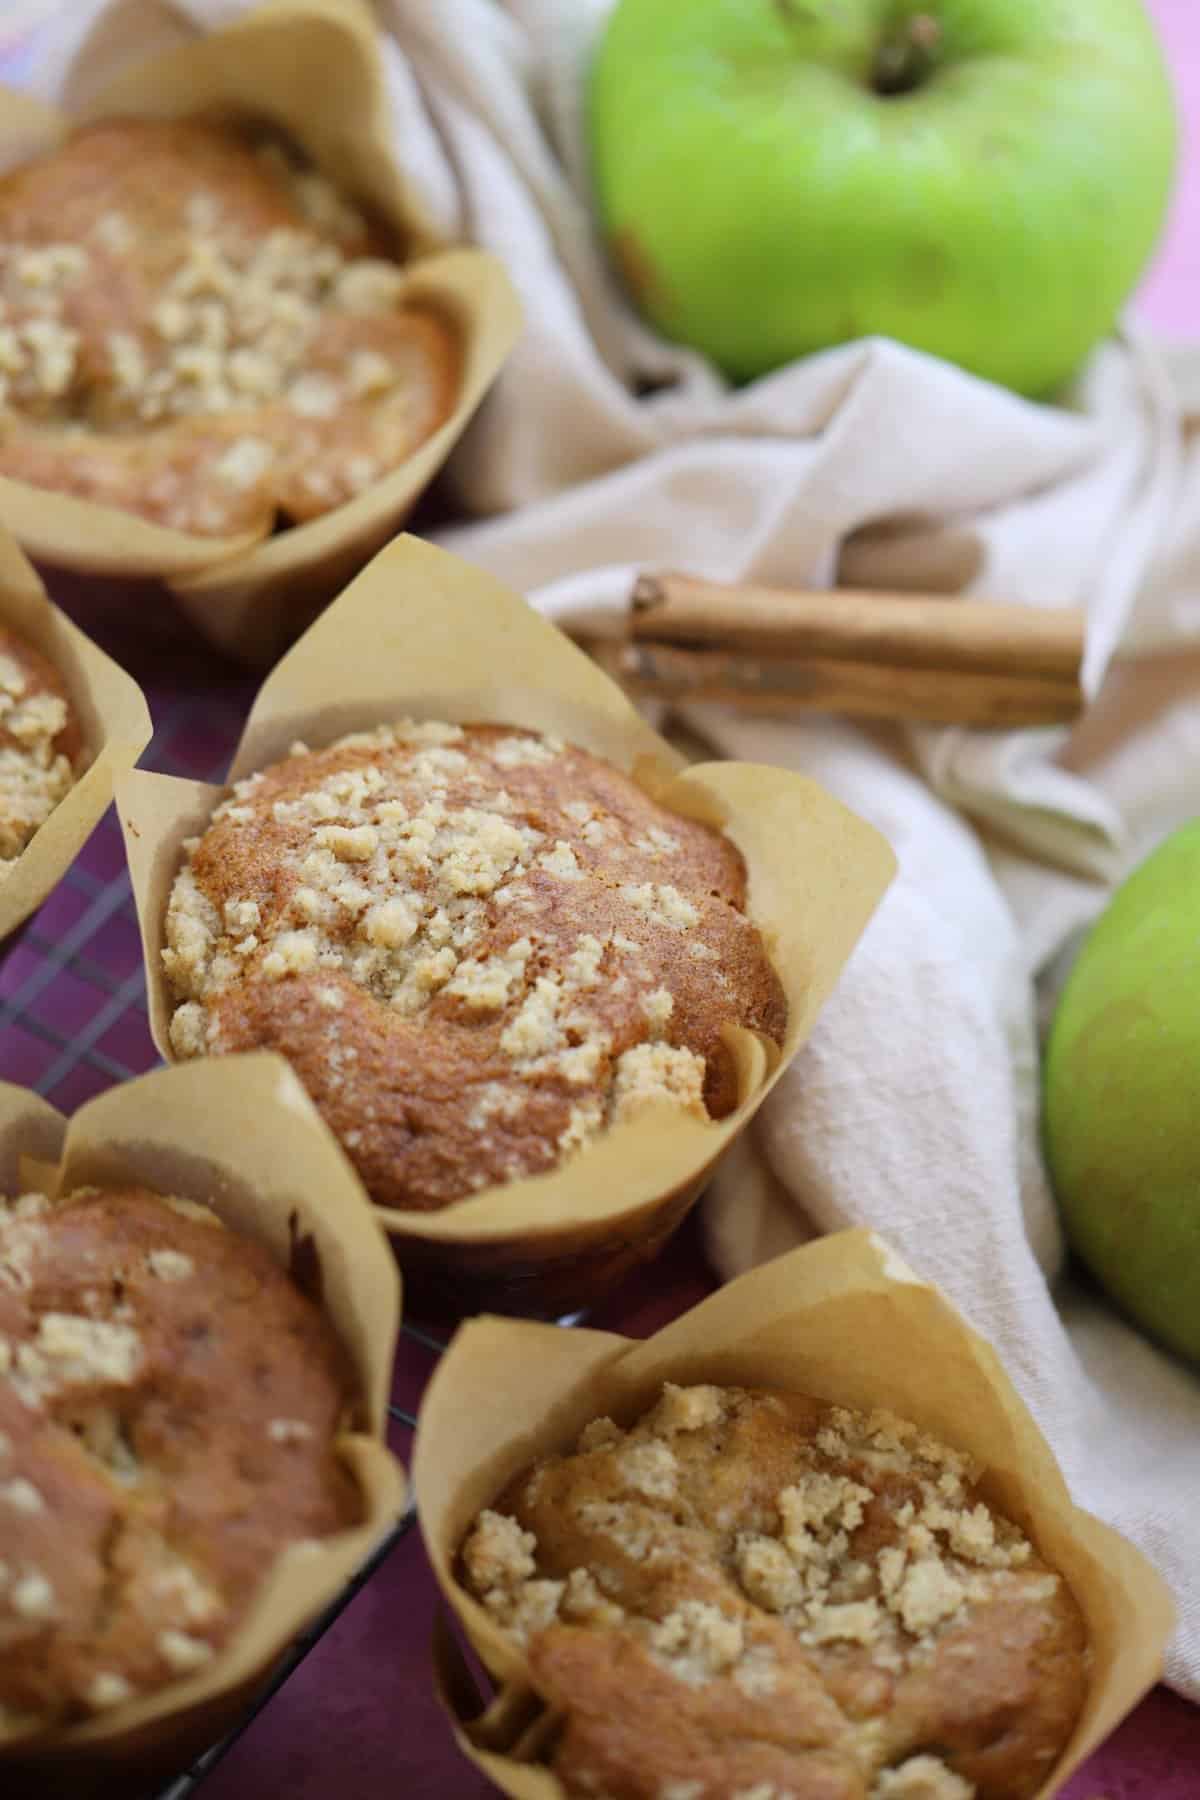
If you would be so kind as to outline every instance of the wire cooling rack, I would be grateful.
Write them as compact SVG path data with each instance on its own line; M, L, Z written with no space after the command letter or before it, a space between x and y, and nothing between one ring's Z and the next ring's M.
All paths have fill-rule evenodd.
M140 939L119 825L111 808L59 885L17 938L0 947L0 1078L32 1088L68 1115L108 1086L143 1073L160 1062L149 1033ZM90 617L90 606L70 605L71 589L64 583L62 597L86 629L130 667L147 689L157 730L140 766L178 776L222 783L256 682L214 657L164 610L130 631L128 616ZM298 1639L237 1728L159 1791L158 1800L187 1800L414 1525L412 1505L331 1607ZM393 1447L407 1463L414 1413L394 1403L390 1409ZM411 1348L440 1354L445 1342L408 1323L402 1328ZM133 589L137 602L150 598Z

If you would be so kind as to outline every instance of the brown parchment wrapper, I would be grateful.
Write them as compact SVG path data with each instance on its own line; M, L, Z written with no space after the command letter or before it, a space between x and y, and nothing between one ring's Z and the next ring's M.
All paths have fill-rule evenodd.
M458 398L451 416L407 459L372 487L329 514L268 537L257 534L221 539L175 531L102 504L0 477L0 519L35 558L82 573L163 579L206 636L245 660L267 663L392 532L449 454L520 330L520 309L501 261L484 252L464 248L438 254L428 223L396 162L376 25L363 0L273 0L196 42L137 63L98 90L88 84L85 58L64 113L0 87L0 172L54 147L74 124L109 116L255 118L281 128L348 193L366 202L394 229L412 256L403 293L446 315L459 332L463 361Z
M208 1204L230 1228L264 1244L323 1309L343 1341L359 1380L360 1402L338 1447L364 1495L363 1523L311 1546L286 1546L268 1571L246 1617L226 1648L196 1674L80 1724L20 1734L0 1723L0 1792L23 1780L42 1793L91 1791L86 1781L118 1768L171 1768L200 1752L230 1726L292 1640L343 1588L402 1512L407 1489L400 1465L385 1446L386 1407L401 1309L397 1269L353 1171L283 1058L258 1053L159 1070L110 1090L82 1107L70 1121L25 1089L0 1083L0 1191L10 1194L34 1187L55 1195L83 1186L141 1185Z
M990 1346L971 1330L940 1290L921 1281L876 1234L854 1229L815 1242L746 1273L641 1343L606 1333L485 1317L462 1326L434 1374L421 1405L413 1473L422 1530L438 1582L472 1647L497 1682L499 1693L485 1713L454 1638L443 1628L434 1646L438 1682L464 1753L506 1793L527 1800L562 1800L563 1787L536 1756L554 1722L531 1688L524 1657L455 1578L456 1551L476 1513L537 1456L569 1446L588 1421L606 1414L628 1424L652 1402L664 1381L775 1386L858 1409L885 1406L974 1457L987 1468L980 1492L1027 1533L1050 1566L1064 1575L1086 1619L1094 1658L1088 1699L1072 1740L1036 1800L1048 1800L1156 1681L1176 1618L1167 1588L1149 1561L1116 1532L1073 1504L1054 1456Z
M614 1128L557 1171L482 1191L437 1213L379 1209L406 1271L423 1293L464 1312L481 1303L552 1313L585 1303L658 1248L683 1217L717 1161L801 1045L895 869L894 856L879 834L815 784L781 768L726 762L684 767L678 755L642 721L619 688L559 631L493 578L432 546L405 535L382 552L280 662L261 688L230 769L234 780L279 759L297 737L313 747L402 716L510 724L556 733L617 765L670 808L720 827L739 846L749 870L749 914L761 928L789 999L789 1025L780 1048L737 1028L728 1034L740 1066L742 1103L728 1119L706 1123L668 1109ZM171 1004L160 965L166 908L186 838L204 829L222 789L139 772L122 781L118 799L144 944L152 1031L168 1061Z
M83 750L77 780L5 873L0 864L0 942L39 906L66 871L112 800L115 773L132 767L152 737L152 724L145 698L136 682L50 602L41 582L15 542L0 527L0 623L28 641L60 671L81 728Z

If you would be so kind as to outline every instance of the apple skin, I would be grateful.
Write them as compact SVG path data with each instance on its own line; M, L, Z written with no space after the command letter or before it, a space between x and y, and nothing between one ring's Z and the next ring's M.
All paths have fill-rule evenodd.
M1200 1360L1200 818L1169 836L1121 886L1086 939L1056 1009L1045 1060L1043 1124L1046 1155L1070 1244L1108 1292L1147 1332L1189 1359Z
M1030 396L1053 395L1113 325L1156 243L1170 191L1176 136L1171 84L1141 0L780 0L617 0L589 72L588 114L593 176L602 232L637 307L663 335L704 352L735 381L750 379L806 354L870 334L891 337ZM909 91L881 95L871 86L883 45L901 43L914 20L937 33L924 79Z

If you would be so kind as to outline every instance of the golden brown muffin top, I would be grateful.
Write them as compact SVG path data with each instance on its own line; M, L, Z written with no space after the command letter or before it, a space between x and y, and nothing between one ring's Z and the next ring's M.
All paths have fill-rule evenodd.
M0 626L0 879L73 784L81 743L80 732L61 676L48 660L17 635Z
M588 1425L573 1451L539 1460L480 1515L461 1548L460 1579L525 1650L535 1688L565 1719L550 1761L571 1795L628 1800L1027 1800L1045 1781L1068 1739L1085 1697L1086 1632L1075 1600L1021 1532L980 1498L972 1460L884 1410L865 1415L785 1392L667 1384L657 1405L626 1432L606 1418Z
M179 1057L268 1046L285 1053L381 1205L433 1209L491 1184L545 1171L609 1126L664 1098L699 1117L723 1115L737 1103L735 1069L720 1034L727 1021L782 1038L787 1002L757 930L745 914L745 870L736 847L715 830L666 811L612 765L548 736L504 726L407 721L297 754L239 783L189 852L170 899L163 963L177 1002L170 1038Z
M55 1203L36 1193L0 1205L0 1722L69 1719L107 1710L206 1666L235 1629L277 1554L287 1543L320 1538L359 1521L362 1502L333 1446L356 1399L348 1361L329 1324L261 1245L225 1229L207 1207L141 1190L80 1189Z
M362 491L404 460L452 409L459 361L454 332L439 316L401 305L402 274L383 235L323 177L295 160L281 144L226 125L126 119L88 125L56 149L0 177L0 472L51 489L110 504L178 529L217 536L267 527L277 512L293 522L315 517Z

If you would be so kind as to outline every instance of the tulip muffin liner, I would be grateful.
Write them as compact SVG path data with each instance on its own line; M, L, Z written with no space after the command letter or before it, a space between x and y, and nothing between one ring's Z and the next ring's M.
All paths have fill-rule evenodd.
M1092 1658L1088 1696L1072 1738L1036 1800L1048 1800L1157 1680L1176 1616L1167 1588L1147 1558L1113 1530L1073 1503L1055 1458L992 1348L974 1333L939 1289L920 1280L878 1236L856 1229L818 1240L736 1279L642 1343L601 1332L483 1316L461 1327L430 1380L419 1417L413 1476L424 1539L440 1589L498 1692L485 1708L460 1647L443 1621L434 1640L435 1673L461 1749L504 1793L526 1800L562 1800L563 1786L539 1758L559 1722L532 1687L525 1656L455 1577L457 1551L474 1517L538 1456L571 1445L587 1422L606 1415L628 1423L656 1398L664 1381L777 1387L856 1409L887 1408L975 1458L986 1470L979 1494L1019 1525L1070 1587L1089 1628Z
M493 578L432 546L404 536L380 554L281 661L262 687L233 760L231 782L277 761L297 738L317 748L348 733L407 717L501 723L557 734L617 766L666 807L720 828L742 852L748 870L748 914L759 927L788 997L789 1019L782 1046L732 1026L725 1034L740 1070L740 1105L719 1122L658 1110L613 1128L555 1171L480 1191L435 1212L379 1208L406 1271L423 1295L460 1313L484 1304L552 1314L586 1303L658 1248L692 1204L722 1151L736 1137L805 1039L895 868L893 855L879 834L809 780L778 768L729 762L688 766L639 716L619 688L559 631ZM121 783L118 801L143 939L152 1032L163 1056L172 1059L168 1028L172 1007L161 961L167 905L186 839L203 830L223 789L136 771Z
M112 1773L176 1768L212 1743L239 1716L288 1644L336 1597L399 1517L407 1495L402 1469L384 1442L392 1364L400 1317L400 1285L395 1264L353 1171L285 1062L274 1055L260 1054L159 1070L106 1092L66 1119L45 1101L19 1087L0 1083L0 1195L42 1190L52 1197L86 1185L110 1188L134 1184L207 1204L231 1229L266 1246L310 1297L321 1304L348 1354L360 1386L357 1404L336 1447L363 1495L363 1523L327 1538L282 1548L231 1640L201 1671L81 1723L17 1730L0 1722L0 1792L26 1781L36 1792L82 1792Z
M77 779L18 856L0 872L0 943L28 917L61 879L112 800L115 773L132 767L151 739L152 724L146 701L137 683L48 600L44 587L15 542L0 529L0 623L38 649L62 676L82 732L83 748Z
M0 171L52 149L73 125L108 117L252 119L281 129L346 192L367 202L398 234L410 254L402 296L442 313L458 330L462 359L457 402L450 416L399 465L362 493L323 516L278 532L217 539L169 529L106 505L0 477L0 518L33 557L83 573L162 579L205 636L244 660L268 664L340 586L392 533L448 456L519 333L521 312L500 260L483 251L439 248L396 162L377 27L362 0L274 0L194 43L135 64L94 92L88 84L86 58L68 88L68 112L0 88Z

